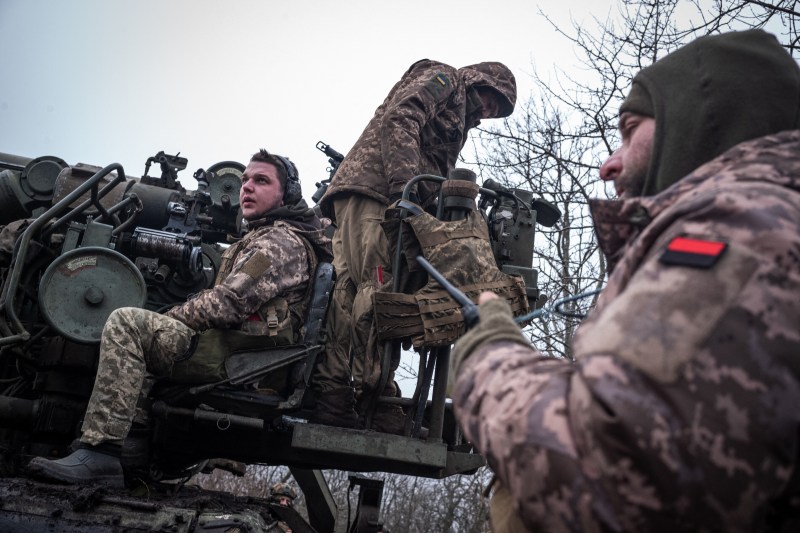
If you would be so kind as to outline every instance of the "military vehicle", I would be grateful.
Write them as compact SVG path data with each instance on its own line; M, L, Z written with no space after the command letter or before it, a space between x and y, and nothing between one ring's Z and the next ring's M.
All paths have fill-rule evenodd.
M212 384L159 383L151 396L152 421L145 458L131 467L134 486L147 487L149 496L99 487L69 488L25 478L25 465L33 456L58 457L66 455L78 433L94 379L103 324L113 309L130 305L161 312L212 285L228 235L238 234L241 162L224 161L196 171L197 190L185 190L177 176L187 166L187 158L160 152L146 161L144 176L131 178L118 163L101 168L81 163L70 165L56 156L30 158L0 153L0 276L3 282L0 298L0 529L77 531L156 530L172 531L269 530L281 519L295 531L333 532L338 514L320 469L397 473L436 478L473 472L485 463L463 439L445 397L449 345L419 349L420 369L416 389L411 398L379 398L407 408L406 437L306 423L313 402L307 384L325 337L325 314L335 273L329 264L319 264L302 342L295 346L232 353L226 363L227 378ZM536 287L536 271L531 267L535 224L553 225L560 213L544 201L490 182L480 189L480 202L456 196L439 200L438 217L452 221L468 210L478 210L489 225L492 249L501 270L523 276L528 300L534 308L545 300ZM237 472L246 464L287 465L306 496L308 523L292 511L265 502L183 487L183 482L195 474L219 468ZM349 531L377 531L380 485L355 478L361 488L360 507ZM427 282L419 270L398 278L394 291ZM383 380L392 358L399 356L402 339L387 339ZM405 194L397 208L399 221L418 210ZM318 147L330 156L332 175L342 156L321 142ZM451 179L471 181L476 189L474 173L458 169ZM410 265L399 250L395 273ZM414 179L443 183L445 177L421 176ZM160 168L160 176L148 175L154 163ZM428 426L427 439L419 438L422 425ZM459 322L459 308L448 311Z

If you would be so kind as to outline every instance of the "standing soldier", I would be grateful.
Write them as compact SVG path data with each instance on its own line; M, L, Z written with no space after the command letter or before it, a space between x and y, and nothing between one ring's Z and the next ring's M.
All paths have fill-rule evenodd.
M700 38L639 72L618 115L622 144L599 169L602 180L613 180L619 199L591 202L597 236L611 270L607 287L572 341L575 363L540 356L517 330L503 301L482 294L481 324L458 341L453 359L457 374L453 397L457 416L466 435L486 457L504 486L495 493L497 502L509 501L527 529L544 531L798 531L800 524L800 146L800 68L771 34L756 30ZM493 502L493 514L501 519L512 512L511 505L500 511Z
M393 88L342 163L321 203L322 212L335 220L337 228L333 238L334 260L337 276L329 319L330 338L325 359L318 365L313 386L318 395L318 405L313 422L352 427L356 425L350 363L352 349L353 379L362 412L369 408L363 403L376 392L393 397L397 391L392 374L384 391L375 391L380 375L380 358L373 319L372 296L376 288L390 281L391 256L389 246L380 224L387 206L400 198L404 187L414 176L427 173L444 176L454 167L469 130L478 125L481 119L507 117L513 112L516 96L515 79L510 70L501 63L487 62L456 69L436 61L422 60L413 64ZM382 432L403 433L403 411L398 405L381 405L376 412L373 428ZM411 196L414 201L426 206L432 202L436 189L422 184Z
M240 204L249 232L226 250L213 288L204 291L182 305L173 308L164 315L138 308L118 308L108 318L101 337L100 356L94 387L83 423L79 450L60 460L33 458L28 469L36 475L69 483L103 482L122 486L123 472L119 458L137 412L137 402L147 397L154 378L189 377L195 381L213 381L220 378L203 374L223 364L225 352L216 349L202 354L197 342L199 332L218 329L239 330L241 342L262 346L292 344L299 340L300 322L310 297L308 287L318 261L330 261L330 240L323 235L328 222L317 218L302 198L297 169L288 159L261 150L253 155L242 176ZM225 346L231 352L237 346Z

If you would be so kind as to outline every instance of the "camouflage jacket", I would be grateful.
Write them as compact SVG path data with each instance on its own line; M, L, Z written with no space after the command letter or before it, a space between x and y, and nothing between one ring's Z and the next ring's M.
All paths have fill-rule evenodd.
M513 103L517 97L512 73L502 64L489 62L457 69L436 61L422 60L412 65L390 92L338 169L320 205L325 216L333 217L332 197L346 192L362 194L385 204L392 193L400 193L407 182L417 175L426 173L444 176L455 166L459 152L467 140L468 130L479 123L476 116L470 113L470 100L467 90L475 86L489 86L503 94ZM424 201L433 189L427 184L422 184L419 194Z
M305 241L330 253L330 239L324 235L324 230L330 222L324 219L320 225L296 224L280 220L270 223L259 221L250 223L251 230L244 238L244 246L232 246L225 252L236 256L228 258L223 254L223 263L230 259L230 273L225 276L218 276L214 287L200 293L183 304L165 313L198 331L213 328L236 329L254 315L258 314L264 304L280 296L287 301L289 307L306 299L309 281L313 275L312 269L316 262L310 256Z
M782 528L797 530L800 520L800 254L800 131L789 131L740 144L655 196L592 203L598 238L614 269L596 307L572 341L575 364L543 357L522 343L486 339L460 366L454 392L457 415L465 431L513 495L524 523L538 531L753 531ZM723 253L713 242L726 243Z

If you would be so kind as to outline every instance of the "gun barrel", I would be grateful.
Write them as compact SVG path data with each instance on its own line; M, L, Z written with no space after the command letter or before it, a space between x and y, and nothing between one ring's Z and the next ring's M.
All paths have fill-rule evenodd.
M4 153L0 153L0 169L5 169L9 170L20 171L24 169L28 163L29 163L34 159L31 158Z

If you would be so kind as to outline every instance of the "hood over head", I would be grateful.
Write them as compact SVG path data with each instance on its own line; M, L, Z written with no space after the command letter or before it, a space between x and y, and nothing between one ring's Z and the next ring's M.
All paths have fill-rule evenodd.
M467 89L483 87L493 90L497 94L500 105L500 114L497 118L507 117L513 112L516 100L516 84L514 75L504 64L497 62L484 62L463 67L458 70L463 79Z
M800 67L782 47L774 36L761 30L750 30L700 38L661 59L635 76L630 94L620 109L620 113L631 111L655 117L655 130L652 156L642 194L646 196L657 194L702 165L741 142L800 127Z
M331 240L327 233L328 227L332 224L328 218L319 218L311 207L302 198L293 204L281 206L267 212L263 218L249 221L242 219L243 228L245 232L253 230L263 226L270 225L281 222L292 226L310 242L316 251L319 260L329 262L333 260L331 245Z

